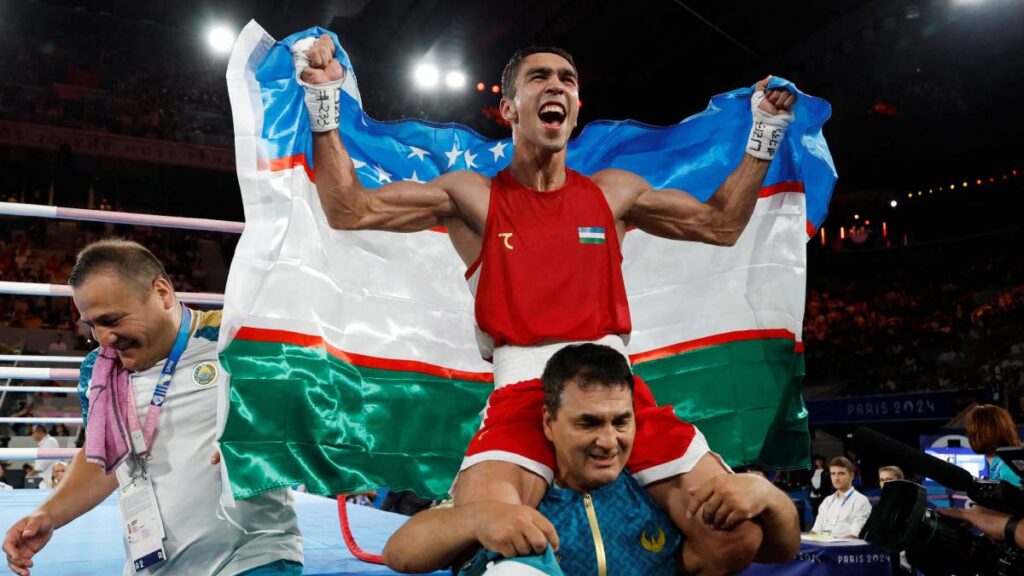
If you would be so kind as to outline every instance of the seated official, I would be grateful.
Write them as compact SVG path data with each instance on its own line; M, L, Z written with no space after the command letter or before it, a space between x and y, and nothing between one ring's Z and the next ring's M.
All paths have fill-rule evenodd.
M677 574L681 560L681 534L674 524L625 469L635 436L632 374L625 357L609 347L589 343L564 347L549 360L542 377L544 395L543 428L556 453L555 485L548 490L537 511L527 506L488 501L464 503L450 508L436 508L416 515L389 539L383 555L386 565L399 572L424 572L449 567L459 555L479 544L484 548L461 567L461 574L475 575L508 558L546 574ZM792 558L798 546L797 512L787 496L760 476L721 474L690 496L689 510L717 529L727 529L759 516L766 530L791 536L792 547L784 553Z
M830 535L836 538L858 538L861 530L871 513L871 505L867 497L857 491L853 486L854 467L851 461L844 457L837 457L830 460L829 467L831 480L836 489L835 493L825 498L819 508L817 517L811 531L812 533Z

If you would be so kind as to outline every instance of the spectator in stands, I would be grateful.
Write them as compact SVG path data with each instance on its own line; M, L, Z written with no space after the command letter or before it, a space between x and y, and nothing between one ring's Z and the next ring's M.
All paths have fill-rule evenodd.
M72 435L66 426L62 423L58 423L51 427L50 435L56 437L66 437Z
M61 355L66 354L68 350L68 346L65 340L64 334L61 332L57 332L55 339L48 347L48 355Z
M826 496L830 494L834 491L828 470L825 465L825 459L822 455L815 454L812 459L814 468L810 480L810 485L809 497L814 515L817 516L819 507Z
M967 433L971 448L977 453L985 455L989 466L988 479L997 480L1005 480L1017 486L1021 486L1021 478L1014 473L995 453L996 449L1002 447L1020 447L1021 443L1016 427L1009 413L1003 408L993 405L977 405L967 415L966 423Z
M50 481L46 483L41 483L39 487L53 489L58 486L63 478L68 465L67 462L58 460L53 463L52 470L52 476Z
M3 477L6 473L6 466L4 462L0 462L0 490L6 490L13 489L13 487L6 483L2 481Z
M18 402L16 410L8 416L14 418L33 417L35 404L34 397L32 394L26 394L25 399ZM21 424L16 426L15 432L19 435L27 435L31 433L27 425Z
M33 427L32 436L40 449L48 449L59 448L59 444L57 440L50 435L45 426L38 424ZM42 478L42 484L49 484L52 478L54 460L37 459L33 466L35 470Z
M821 505L811 533L830 535L836 538L857 538L871 511L871 506L867 498L853 487L854 465L850 460L844 457L836 457L829 462L830 478L836 489L835 493L825 498Z
M883 466L878 469L879 485L882 488L886 482L894 480L904 480L904 472L897 466Z

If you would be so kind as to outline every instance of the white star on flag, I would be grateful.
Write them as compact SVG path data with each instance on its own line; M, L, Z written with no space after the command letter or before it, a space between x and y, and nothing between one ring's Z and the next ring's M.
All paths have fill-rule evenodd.
M357 169L367 166L366 162L364 162L354 158L352 158L352 161L355 169Z
M425 155L429 155L430 152L414 146L409 146L411 151L406 158L412 158L413 156L417 157L421 161L425 159Z
M487 149L493 153L495 162L500 158L504 158L504 150L506 143L498 141L493 147Z
M450 168L454 166L458 158L463 152L457 148L457 142L453 142L453 146L451 151L445 153L449 160L448 166L446 167Z
M467 170L472 168L477 167L473 161L478 155L474 155L467 149L464 154L465 159L467 166Z
M377 172L377 178L379 183L387 183L391 182L391 174L385 171L381 166L377 165L375 168Z
M417 172L415 170L410 178L404 178L403 181L410 182L420 183L424 183L424 181L418 178Z

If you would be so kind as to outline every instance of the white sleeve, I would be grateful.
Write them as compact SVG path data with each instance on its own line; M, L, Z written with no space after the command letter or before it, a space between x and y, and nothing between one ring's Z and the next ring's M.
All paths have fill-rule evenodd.
M871 513L872 507L869 501L864 495L858 494L859 497L855 499L855 505L849 520L851 528L851 534L858 535L868 519Z

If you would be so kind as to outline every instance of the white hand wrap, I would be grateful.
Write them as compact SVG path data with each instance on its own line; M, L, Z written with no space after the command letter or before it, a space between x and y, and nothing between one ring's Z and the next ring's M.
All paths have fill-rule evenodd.
M790 113L774 115L767 113L759 108L759 103L766 98L764 91L757 91L752 95L751 104L753 122L748 141L746 152L756 158L770 161L774 156L781 142L787 128L794 118Z
M339 125L340 107L340 88L343 80L338 80L315 85L304 82L301 78L302 71L309 67L310 62L306 51L316 42L315 38L309 37L294 43L291 49L298 83L305 89L305 102L312 132L324 132L337 129Z

